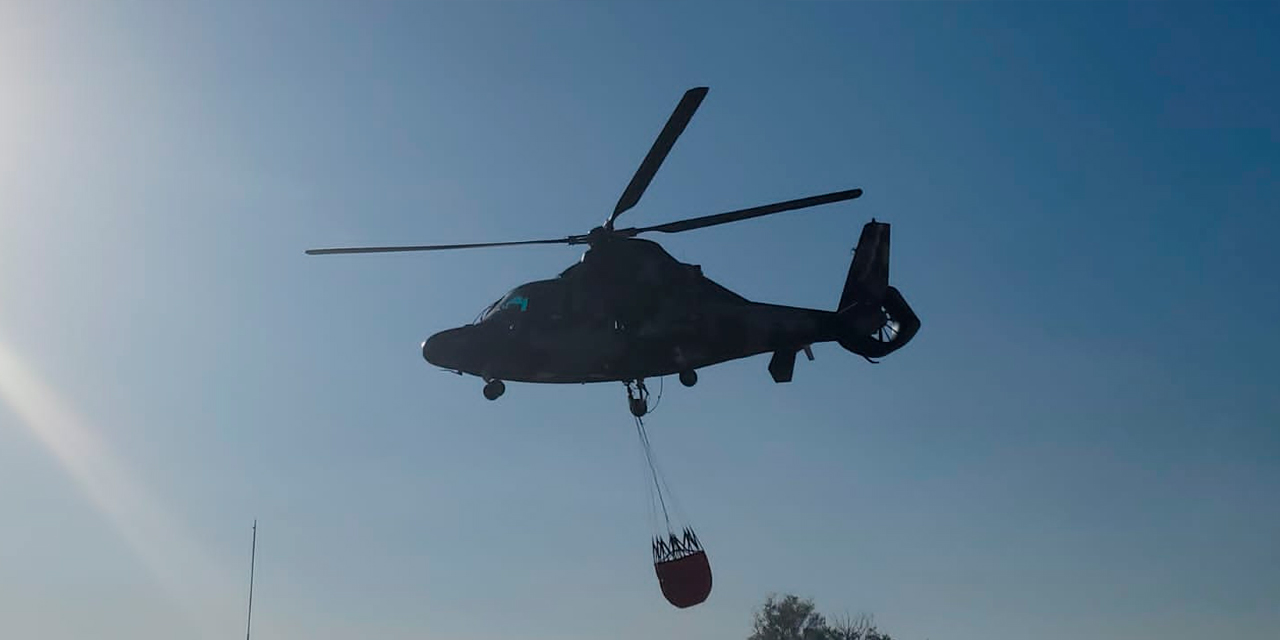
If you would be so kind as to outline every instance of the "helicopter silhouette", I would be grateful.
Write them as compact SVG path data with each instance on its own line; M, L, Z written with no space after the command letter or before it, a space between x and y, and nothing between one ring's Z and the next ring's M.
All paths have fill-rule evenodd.
M438 332L421 344L424 360L445 370L482 378L484 398L495 400L505 392L505 382L560 383L624 382L632 414L639 418L649 411L645 379L676 374L683 385L693 387L700 368L772 352L768 370L775 383L791 382L798 352L813 360L811 344L832 341L872 362L907 345L920 328L920 321L899 291L889 284L890 225L873 219L863 227L837 308L832 311L753 302L704 276L699 265L679 262L654 241L635 237L647 233L677 233L858 198L863 190L852 189L645 227L616 228L618 216L635 206L709 90L697 86L684 94L607 220L587 233L552 239L441 245L309 249L309 255L429 251L544 244L587 245L579 260L556 277L520 284L483 310L472 323Z

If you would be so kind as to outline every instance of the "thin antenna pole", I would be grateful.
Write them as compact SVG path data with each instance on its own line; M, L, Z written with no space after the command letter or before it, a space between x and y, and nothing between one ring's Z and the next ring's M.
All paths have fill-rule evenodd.
M251 552L251 566L249 588L248 611L246 631L246 640L249 640L251 629L252 606L254 574L254 568L256 561L256 518L253 525L253 534Z

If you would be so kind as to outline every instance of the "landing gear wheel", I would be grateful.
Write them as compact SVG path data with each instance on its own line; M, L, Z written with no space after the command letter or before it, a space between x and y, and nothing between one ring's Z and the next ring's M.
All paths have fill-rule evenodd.
M505 391L505 384L500 380L491 380L484 386L483 391L484 397L489 400L495 400L502 396Z
M692 387L698 382L698 375L696 370L689 369L691 370L684 371L679 374L679 380L681 384L687 387Z

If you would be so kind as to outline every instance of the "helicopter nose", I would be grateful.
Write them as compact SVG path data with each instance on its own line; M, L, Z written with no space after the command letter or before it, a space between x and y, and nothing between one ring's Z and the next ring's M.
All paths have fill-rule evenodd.
M456 370L461 369L461 363L465 349L465 341L462 330L458 328L440 332L433 335L422 343L422 353L425 360L431 364L439 367Z

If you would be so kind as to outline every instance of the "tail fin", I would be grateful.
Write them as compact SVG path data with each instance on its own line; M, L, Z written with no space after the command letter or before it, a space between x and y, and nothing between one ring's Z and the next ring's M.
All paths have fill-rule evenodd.
M874 220L864 225L847 277L837 310L842 311L860 301L878 300L884 297L889 277L890 224L878 222Z
M868 358L881 357L899 349L912 339L920 327L920 321L897 289L889 285L890 225L873 220L863 227L847 277L837 311L843 336L838 341L845 349Z

